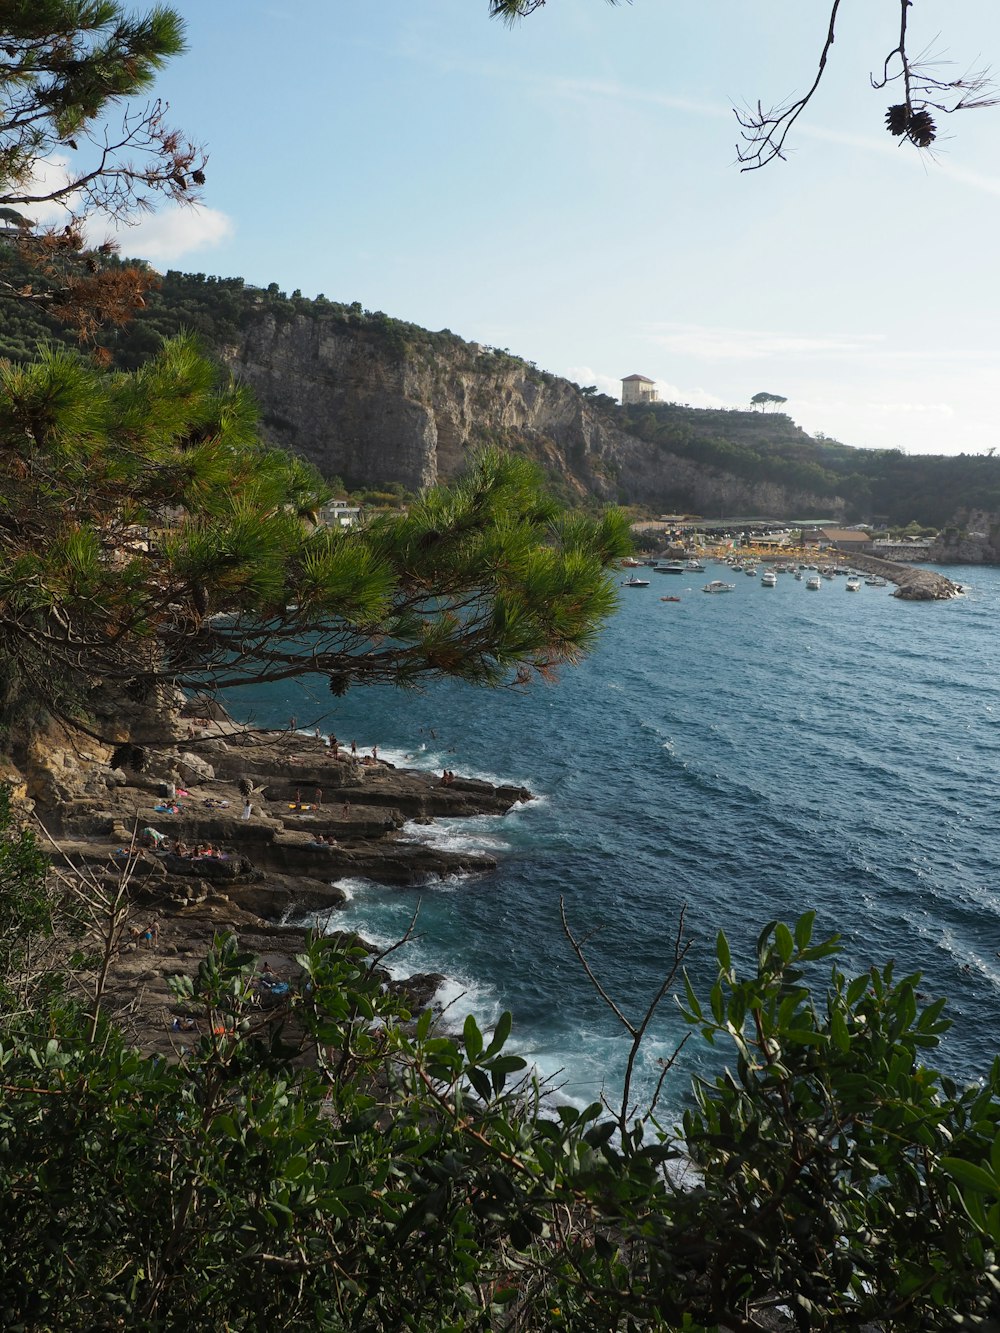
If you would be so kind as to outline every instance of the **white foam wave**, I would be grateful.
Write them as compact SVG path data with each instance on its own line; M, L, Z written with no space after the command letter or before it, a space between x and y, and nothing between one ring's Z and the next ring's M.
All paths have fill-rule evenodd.
M366 889L372 887L373 882L363 877L343 877L333 882L333 886L338 889L344 894L347 901L352 901Z
M482 816L467 819L451 818L437 820L430 824L422 824L412 821L405 824L400 834L401 839L424 844L443 851L494 851L501 852L510 850L510 843L495 833L500 816Z

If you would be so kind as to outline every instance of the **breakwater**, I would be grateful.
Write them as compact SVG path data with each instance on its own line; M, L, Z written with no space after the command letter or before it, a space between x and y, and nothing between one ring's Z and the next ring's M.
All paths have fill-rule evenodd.
M880 576L897 586L894 596L907 600L945 600L958 595L962 592L962 587L941 574L909 564L901 563L863 554L852 554L850 558L853 566L864 572Z

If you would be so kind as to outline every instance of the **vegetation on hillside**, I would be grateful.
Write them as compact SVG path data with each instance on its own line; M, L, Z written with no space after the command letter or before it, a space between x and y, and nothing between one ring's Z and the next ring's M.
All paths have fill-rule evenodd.
M907 455L902 449L880 450L856 449L824 436L809 437L784 413L699 409L659 402L622 408L625 429L675 455L752 482L768 482L815 496L821 502L843 499L847 517L856 521L875 521L894 526L915 522L940 528L961 508L1000 509L1000 459L989 455ZM684 495L678 495L678 507L688 507Z

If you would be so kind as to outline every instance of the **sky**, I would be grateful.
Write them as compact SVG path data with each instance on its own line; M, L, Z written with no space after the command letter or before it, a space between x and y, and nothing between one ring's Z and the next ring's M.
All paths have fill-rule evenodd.
M189 51L164 68L156 91L170 103L168 118L209 151L204 208L160 211L121 238L122 251L166 268L231 276L362 306L510 351L547 370L618 396L622 377L637 372L658 382L661 398L698 406L744 406L760 390L786 397L786 411L806 430L861 447L899 448L909 453L980 453L1000 444L995 402L1000 384L1000 106L943 117L933 156L899 144L883 129L885 111L901 94L871 86L898 37L897 0L844 4L824 83L790 135L787 158L754 173L738 170L733 105L780 103L811 84L826 31L828 3L797 0L640 0L614 7L603 0L553 0L514 28L490 20L484 0L172 0L186 21ZM914 0L909 12L911 54L926 50L945 79L1000 63L1000 4L995 0Z

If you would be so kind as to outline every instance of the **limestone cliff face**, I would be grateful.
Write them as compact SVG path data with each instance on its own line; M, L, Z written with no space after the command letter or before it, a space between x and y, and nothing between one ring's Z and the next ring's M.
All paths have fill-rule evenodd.
M447 336L416 344L318 316L279 320L267 312L249 326L241 343L221 349L227 364L256 392L268 438L312 461L328 477L339 475L352 487L397 481L411 491L462 473L470 450L488 441L536 458L569 498L575 495L713 514L828 509L832 502L769 483L756 484L671 454L620 429L601 407L569 381L540 371L515 357Z
M932 562L944 564L1000 565L1000 514L972 510L962 512L944 529L930 549L928 557Z

